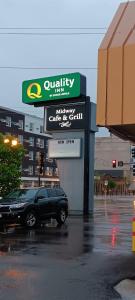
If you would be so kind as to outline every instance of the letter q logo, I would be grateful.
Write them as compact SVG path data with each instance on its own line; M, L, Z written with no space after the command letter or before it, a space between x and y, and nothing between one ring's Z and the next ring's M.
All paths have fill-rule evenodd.
M28 86L27 90L27 94L29 98L33 99L37 98L41 98L42 97L41 92L41 88L40 84L36 83L32 83Z

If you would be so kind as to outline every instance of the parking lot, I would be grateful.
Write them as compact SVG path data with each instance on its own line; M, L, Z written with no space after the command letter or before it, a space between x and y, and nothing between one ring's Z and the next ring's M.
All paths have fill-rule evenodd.
M131 230L132 218L134 214L134 200L132 197L120 198L115 197L112 199L95 199L95 212L94 216L87 219L77 216L70 216L67 221L62 227L58 227L55 221L36 229L28 230L19 226L15 227L13 226L5 229L0 232L0 299L12 300L29 299L46 299L50 300L77 299L81 300L88 299L119 299L118 295L113 289L113 285L123 278L135 276L134 257L131 251Z

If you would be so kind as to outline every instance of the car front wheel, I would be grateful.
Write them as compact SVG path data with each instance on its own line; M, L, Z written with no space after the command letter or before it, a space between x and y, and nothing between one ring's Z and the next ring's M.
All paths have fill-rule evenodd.
M32 228L36 226L37 222L37 217L34 211L31 211L27 213L25 217L24 224L25 222L25 226L29 227L27 228Z
M59 225L60 225L64 224L67 217L67 214L65 209L60 209L57 215L56 219Z

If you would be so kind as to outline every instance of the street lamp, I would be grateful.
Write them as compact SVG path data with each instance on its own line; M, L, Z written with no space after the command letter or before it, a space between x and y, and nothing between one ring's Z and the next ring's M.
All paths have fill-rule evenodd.
M18 144L18 143L17 139L13 138L14 139L5 138L4 141L5 144L9 144L10 142L11 146L17 146Z
M8 138L5 138L4 141L5 144L8 144L10 142Z
M13 146L17 146L18 145L18 141L14 139L15 140L11 140L11 145Z

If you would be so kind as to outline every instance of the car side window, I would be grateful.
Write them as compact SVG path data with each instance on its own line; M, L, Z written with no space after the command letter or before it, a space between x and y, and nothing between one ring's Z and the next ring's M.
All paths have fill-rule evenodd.
M50 197L56 197L57 195L55 189L51 188L53 189L49 189L47 190L49 198Z
M47 190L45 189L41 189L37 194L37 199L47 198L45 197L49 196L47 194Z
M64 191L60 188L55 190L57 191L56 192L57 196L65 196L65 195Z

